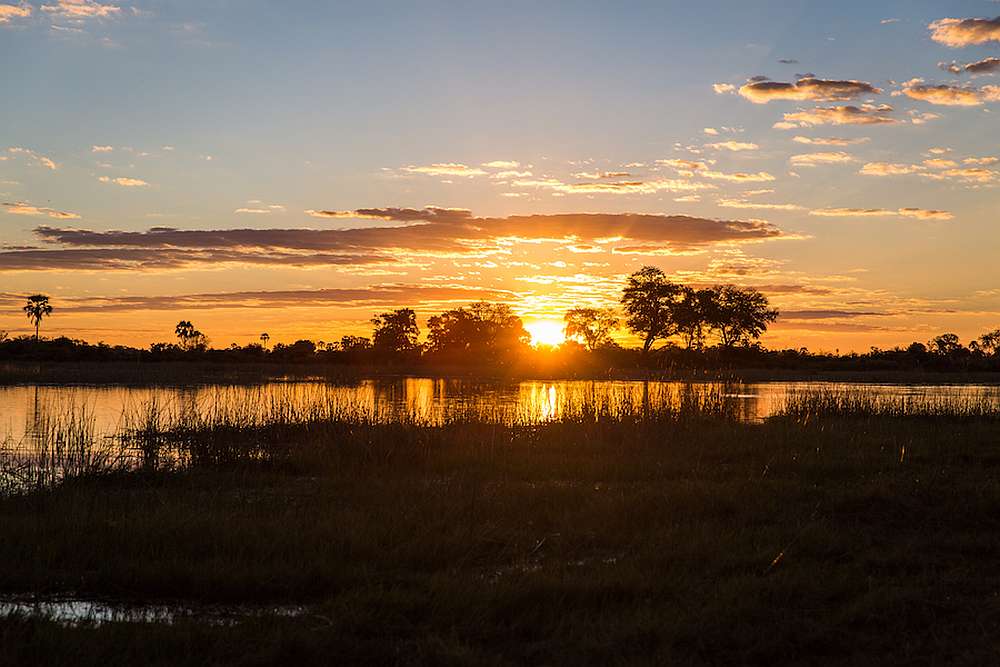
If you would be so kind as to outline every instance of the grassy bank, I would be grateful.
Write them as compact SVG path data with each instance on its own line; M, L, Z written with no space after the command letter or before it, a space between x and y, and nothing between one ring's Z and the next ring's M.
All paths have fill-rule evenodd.
M161 664L328 662L391 664L560 664L991 663L997 658L1000 576L994 565L1000 549L1000 422L996 408L963 404L901 407L858 394L795 399L783 416L761 424L739 423L710 394L669 410L587 411L539 427L479 418L437 425L311 418L247 425L223 419L156 424L154 447L183 464L136 471L96 471L0 501L0 592L64 594L184 604L304 604L307 612L298 618L252 616L224 626L198 622L65 624L24 616L0 620L0 663Z

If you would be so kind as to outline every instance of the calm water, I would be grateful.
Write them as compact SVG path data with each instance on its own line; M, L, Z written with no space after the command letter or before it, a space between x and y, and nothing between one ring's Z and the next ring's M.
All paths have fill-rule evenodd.
M306 414L321 405L325 415L364 416L374 419L410 418L423 422L439 422L453 415L473 413L527 422L541 422L557 417L586 402L622 407L676 401L688 385L674 382L613 381L537 381L509 383L416 378L367 380L347 385L318 382L277 382L247 386L209 385L190 387L44 386L0 387L0 448L30 448L32 437L48 426L83 422L94 436L111 435L135 424L137 415L148 414L148 407L154 403L161 415L237 416L250 423L265 421L272 415ZM744 419L757 421L774 413L792 391L798 393L858 388L888 396L929 398L984 397L1000 400L1000 387L993 385L912 385L782 382L716 386Z

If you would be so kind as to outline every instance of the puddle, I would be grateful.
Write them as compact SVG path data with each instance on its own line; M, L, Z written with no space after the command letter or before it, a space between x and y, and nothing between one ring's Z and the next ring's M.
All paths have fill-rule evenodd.
M17 616L44 618L68 625L85 623L90 624L100 624L110 622L156 623L170 624L185 620L194 620L212 625L224 625L233 624L251 617L266 616L296 617L306 614L306 607L301 605L187 605L179 603L164 603L140 605L125 602L67 597L51 598L8 597L0 599L0 617Z

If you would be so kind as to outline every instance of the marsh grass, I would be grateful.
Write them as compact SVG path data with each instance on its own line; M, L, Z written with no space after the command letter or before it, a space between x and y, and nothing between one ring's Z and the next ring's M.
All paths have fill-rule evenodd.
M995 557L1000 551L1000 420L977 400L952 403L882 402L867 395L790 399L780 417L749 423L725 396L727 389L701 387L664 403L635 396L588 402L582 389L574 408L548 418L472 405L443 417L263 396L254 404L148 405L123 421L123 434L155 451L160 463L113 474L64 476L59 484L0 500L0 593L115 597L153 604L304 605L302 617L252 616L221 628L187 619L175 624L119 622L65 626L35 615L0 619L0 660L88 664L314 663L332 660L373 664L917 664L992 663L1000 624Z

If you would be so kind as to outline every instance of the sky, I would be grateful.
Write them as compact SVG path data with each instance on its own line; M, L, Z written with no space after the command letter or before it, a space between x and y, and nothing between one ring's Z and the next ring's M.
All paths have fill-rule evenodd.
M430 315L478 300L509 302L539 340L554 338L568 307L615 305L627 274L653 264L686 285L735 284L760 289L782 313L763 340L768 346L847 351L909 344L949 330L968 340L1000 325L1000 160L1000 3L989 0L845 2L336 2L0 0L0 59L4 69L0 144L0 328L16 335L34 331L20 309L27 294L47 293L55 309L42 333L141 346L172 339L175 322L189 319L217 346L251 343L266 330L274 343L365 334L374 313L413 306L422 325Z

